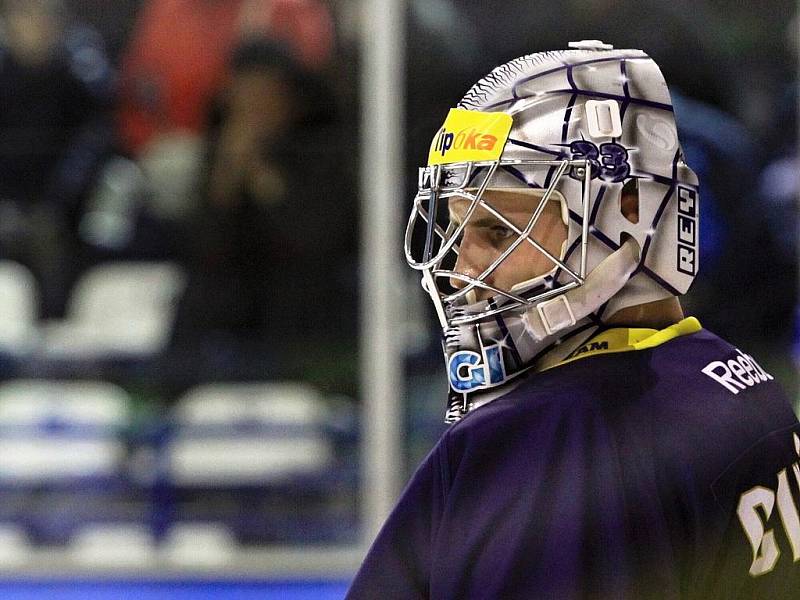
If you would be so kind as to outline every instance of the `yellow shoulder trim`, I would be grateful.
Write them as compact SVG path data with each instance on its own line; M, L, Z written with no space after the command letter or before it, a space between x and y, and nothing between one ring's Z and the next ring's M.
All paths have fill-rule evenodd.
M698 332L703 328L696 317L688 317L662 330L643 328L615 328L607 330L596 335L579 347L558 363L545 366L540 370L544 370L595 355L642 350L653 348L676 338Z
M660 331L655 331L652 335L633 344L633 350L641 350L655 347L675 338L701 331L702 327L698 319L694 317L688 317Z

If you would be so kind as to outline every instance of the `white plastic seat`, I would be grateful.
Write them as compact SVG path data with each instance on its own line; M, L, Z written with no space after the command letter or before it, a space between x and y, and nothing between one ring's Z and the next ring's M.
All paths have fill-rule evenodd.
M185 425L200 426L223 426L246 422L269 425L318 426L324 423L328 415L328 411L317 390L311 385L301 382L259 382L257 383L216 383L198 386L188 391L175 407L175 415L179 422Z
M29 426L41 425L55 421L72 425L108 428L121 428L129 425L129 397L123 389L111 383L100 381L57 381L33 380L13 380L0 384L0 427L9 426Z
M185 286L185 276L177 265L169 263L122 263L102 264L89 270L78 282L69 301L66 320L48 322L43 328L44 352L46 357L65 358L143 357L151 355L163 349L168 341L174 320L178 300Z
M156 545L155 538L148 528L143 525L120 523L101 523L84 526L76 532L70 541L70 557L81 566L116 568L130 568L151 566L156 556Z
M36 282L32 273L24 266L15 262L7 260L0 260L0 350L14 354L25 354L32 350L36 342L36 321L38 309L38 295Z
M170 563L186 567L217 567L230 564L238 548L235 537L228 527L219 523L203 523L179 522L172 525L166 533L161 549L161 556Z
M215 384L199 387L188 392L175 408L177 430L165 449L170 478L177 485L216 485L256 484L278 481L296 475L322 472L331 465L334 455L333 445L320 428L327 414L323 400L313 387L299 383L260 383L256 384ZM241 425L251 426L242 433Z
M0 526L0 570L14 569L31 560L33 552L32 545L26 531L21 525L14 523L2 523Z
M102 382L60 382L25 380L0 384L0 482L20 484L61 481L81 477L108 477L119 473L126 454L125 446L119 435L121 429L128 426L130 421L127 394L116 386Z

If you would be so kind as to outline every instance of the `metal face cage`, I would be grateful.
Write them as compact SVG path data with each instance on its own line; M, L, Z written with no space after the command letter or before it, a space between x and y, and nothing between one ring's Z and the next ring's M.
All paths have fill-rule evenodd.
M526 305L532 305L584 284L586 273L591 174L586 160L500 160L495 161L459 163L424 167L419 170L418 187L405 233L404 251L409 267L422 272L422 286L432 299L442 328L474 322ZM570 255L556 257L545 249L531 234L549 201L553 198L560 181L568 171L581 181L581 207L567 206L569 217L581 225L578 239L568 239L568 247L580 250L577 270L567 264ZM479 206L517 236L476 278L454 270L459 252L459 241L465 228ZM529 243L553 263L553 269L524 290L503 290L487 282L487 278L523 243ZM483 198L487 189L534 189L541 192L524 227L519 227ZM532 186L520 178L519 172L536 167L547 168L552 175L546 188ZM469 204L460 223L450 221L447 201L458 197L468 200ZM505 186L493 188L492 181L501 169L514 174L524 184L516 187ZM477 288L491 291L491 299L466 306L468 294ZM454 280L464 282L464 286L457 290L449 283ZM455 311L450 309L457 306L463 309Z

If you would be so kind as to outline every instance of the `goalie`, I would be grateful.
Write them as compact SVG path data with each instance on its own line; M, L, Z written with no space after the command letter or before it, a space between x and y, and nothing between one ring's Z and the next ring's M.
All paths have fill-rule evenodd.
M433 138L428 165L422 169L406 235L406 256L433 302L442 327L450 390L445 418L453 424L418 469L372 547L350 589L349 598L525 599L612 598L796 598L800 592L800 425L773 377L751 357L684 316L678 297L688 289L698 270L699 191L697 179L683 158L667 86L657 65L641 50L619 50L595 40L573 43L570 50L527 55L497 68L470 89Z

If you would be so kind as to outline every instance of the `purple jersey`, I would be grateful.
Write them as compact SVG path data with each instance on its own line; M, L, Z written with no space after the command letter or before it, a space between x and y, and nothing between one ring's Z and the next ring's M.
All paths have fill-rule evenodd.
M349 599L540 599L800 598L800 465L800 425L778 384L751 358L708 331L702 330L636 351L617 352L600 342L585 347L587 356L532 375L507 394L475 410L449 429L417 470L369 552L348 593Z

